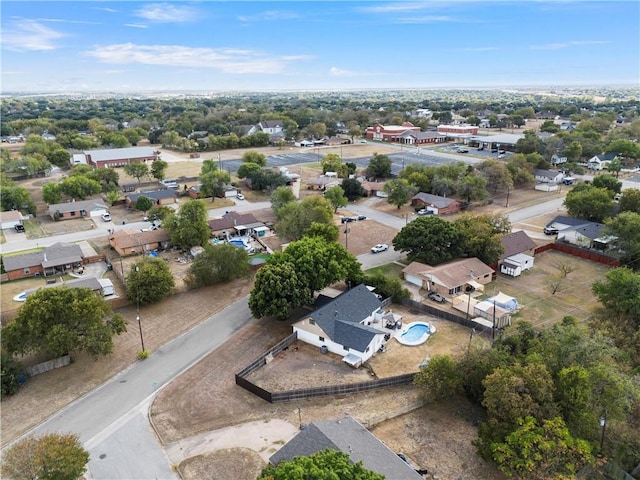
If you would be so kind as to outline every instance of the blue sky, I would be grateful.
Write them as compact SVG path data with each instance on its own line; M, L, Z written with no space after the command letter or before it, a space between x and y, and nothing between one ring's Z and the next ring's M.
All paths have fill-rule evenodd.
M485 87L556 85L640 85L640 1L618 1L524 0L517 1L433 0L415 2L389 1L330 2L326 1L199 1L148 2L122 1L1 1L2 91L75 92L115 92L185 90L308 90Z

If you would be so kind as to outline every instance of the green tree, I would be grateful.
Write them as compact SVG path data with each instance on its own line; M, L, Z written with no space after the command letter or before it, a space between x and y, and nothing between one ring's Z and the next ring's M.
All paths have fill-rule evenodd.
M204 251L196 256L190 268L186 279L186 283L195 287L199 287L217 284L231 281L238 278L248 276L251 272L246 251L233 245L224 243L215 245L207 244L204 247Z
M126 174L136 179L140 183L142 178L149 174L149 168L146 163L140 162L135 162L125 165L123 168Z
M592 182L592 186L599 188L604 188L610 191L614 194L621 192L622 184L618 179L613 176L608 174L600 175L594 177Z
M136 209L143 212L146 212L153 207L153 201L147 197L145 196L140 196L137 200L135 206Z
M277 466L267 465L257 480L305 480L309 479L346 480L384 480L384 476L364 468L362 462L352 463L348 454L340 451L326 449L308 456L297 456L288 461L280 462Z
M615 245L623 252L620 259L622 264L626 265L636 271L640 270L640 264L638 260L640 257L640 213L627 211L623 211L616 216L605 221L607 234L611 235L615 237Z
M73 352L80 351L86 352L94 356L111 354L113 347L113 337L126 331L125 320L118 314L114 314L109 304L102 297L97 297L90 288L57 287L40 289L28 297L25 303L20 309L15 320L3 329L3 343L9 354L18 353L22 354L45 352L57 357Z
M326 190L324 196L331 204L334 208L334 212L337 212L338 208L345 207L348 203L348 198L344 195L344 191L341 186L335 186Z
M43 192L43 200L49 205L53 204L57 204L61 202L62 198L62 194L58 185L58 184L52 182L44 184L42 188Z
M273 316L281 320L288 319L291 310L311 303L312 299L309 295L309 290L302 279L298 275L294 265L286 261L275 263L268 263L257 271L254 286L249 297L249 307L254 317L258 318Z
M108 192L117 189L119 182L119 174L115 169L111 168L95 168L85 174L85 176L94 180L100 183L102 187L102 192Z
M586 465L591 464L594 460L589 443L584 440L573 438L561 417L540 421L530 415L518 421L519 427L506 437L504 442L492 444L493 457L500 469L510 477L535 480L560 479L568 479L575 478L577 472Z
M150 171L151 176L159 181L165 180L166 170L168 167L168 163L158 158L152 162L151 166Z
M616 180L619 176L619 173L623 167L622 163L618 158L614 158L607 166L606 169L609 171L614 173Z
M102 191L102 186L97 181L81 175L73 175L75 176L70 176L61 181L58 185L60 191L68 197L81 200L99 193Z
M174 210L172 208L165 205L156 205L151 208L147 213L148 218L154 221L163 221L169 217L174 214Z
M306 237L319 237L323 239L327 242L337 242L339 235L339 229L337 225L333 224L318 223L314 222L305 230L303 238Z
M35 215L36 213L36 207L28 191L25 187L16 186L13 182L7 181L2 181L2 191L0 197L0 204L3 211L17 210Z
M169 232L172 244L188 251L192 246L204 246L208 241L211 235L211 231L207 222L207 211L204 203L200 200L192 200L182 205L177 213L165 218L164 227Z
M407 180L401 178L399 179L392 179L385 183L384 190L388 195L387 199L388 203L395 206L399 209L404 205L408 203L410 199L410 197L414 195L416 191L415 187L412 187Z
M458 184L456 188L460 197L464 199L468 203L474 201L481 200L489 196L489 194L486 189L487 182L485 178L477 175L465 175Z
M634 188L628 188L623 191L619 202L620 212L632 212L640 214L640 189Z
M169 267L163 259L151 257L145 257L134 265L126 278L126 291L127 297L130 301L142 306L152 304L162 300L174 288L175 284L174 278Z
M106 193L106 198L110 205L114 206L113 205L120 200L121 197L119 192L116 190L111 190Z
M47 157L50 162L55 165L62 168L66 168L70 163L70 159L71 157L70 152L62 148L59 148L52 151Z
M564 156L566 156L568 161L575 161L579 160L583 152L583 148L581 143L577 141L571 141L568 145L563 152Z
M493 160L489 160L484 162L477 167L477 170L486 180L488 190L495 192L508 189L513 187L513 180L509 170L505 164Z
M369 162L366 172L367 176L371 178L389 178L391 175L391 169L392 163L388 156L382 154L374 153L372 157Z
M340 178L344 178L348 176L348 167L344 164L343 164L342 160L338 154L331 153L324 156L321 161L322 171L323 175L329 172L336 172Z
M17 442L3 455L2 464L2 471L4 477L19 480L37 479L42 480L75 480L81 477L86 471L86 466L89 461L89 453L84 449L78 436L74 434L49 433L38 437L28 437Z
M342 182L342 187L346 197L350 201L356 200L365 195L365 192L361 184L358 180L349 178L345 178Z
M293 193L292 189L286 186L280 186L273 191L270 197L272 208L272 210L278 219L281 217L279 213L283 206L295 202L296 200L295 194Z
M375 292L385 298L391 298L393 302L399 303L404 299L410 298L411 295L408 289L404 287L402 280L398 276L385 275L385 273L379 269L375 269L372 273L367 274L364 279L364 283L375 288Z
M284 205L279 209L278 213L280 217L276 227L276 232L282 237L290 241L299 240L304 236L308 228L314 223L329 224L333 224L333 208L330 202L323 197L319 196L309 196L304 198L299 202L291 202Z
M614 205L612 193L608 190L604 188L599 188L591 186L587 186L587 188L579 189L575 188L566 194L564 203L570 216L601 222L612 214Z
M254 163L264 168L267 164L267 160L265 155L255 151L248 151L243 154L242 159L243 163Z
M2 348L0 360L0 377L1 382L0 399L4 398L6 396L15 394L19 389L22 377L27 378L23 366Z
M636 159L640 158L640 148L637 143L631 140L625 139L616 139L610 142L605 149L605 153L613 153L621 156L625 158Z
M420 390L423 397L429 402L435 402L449 398L463 392L463 379L462 374L456 361L447 355L436 355L430 359L426 366L421 367L413 382Z
M409 261L416 261L432 265L437 265L456 258L462 254L464 247L464 233L453 224L441 219L435 214L418 218L403 227L393 240L394 250L406 252Z
M262 167L256 163L248 162L250 163L244 163L240 165L236 173L239 178L247 178L252 176L252 175L262 171Z
M216 169L213 170L202 172L199 178L201 185L200 194L204 197L211 197L212 201L214 201L215 197L223 195L225 186L230 182L230 177L227 172Z
M486 214L482 215L474 215L466 213L460 216L454 221L454 225L464 234L464 252L470 257L477 257L484 263L490 265L497 261L500 256L504 251L501 241L502 236L505 232L494 229L494 222L492 217ZM504 217L507 223L509 218Z

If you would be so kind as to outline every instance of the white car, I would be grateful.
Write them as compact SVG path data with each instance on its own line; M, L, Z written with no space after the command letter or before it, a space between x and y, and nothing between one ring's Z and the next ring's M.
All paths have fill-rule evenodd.
M245 196L243 194L239 193L236 196L237 199L240 200L245 200Z
M106 222L110 222L111 221L111 217L109 213L105 213L101 215L102 220Z
M387 251L389 248L390 247L386 244L377 244L371 248L371 252L374 253L379 253L385 251Z

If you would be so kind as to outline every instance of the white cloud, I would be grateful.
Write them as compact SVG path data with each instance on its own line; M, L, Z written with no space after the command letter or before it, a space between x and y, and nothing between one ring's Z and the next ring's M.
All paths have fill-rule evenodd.
M33 20L23 20L16 23L14 27L4 30L2 37L2 47L8 50L19 51L47 51L56 49L55 40L65 37L66 35L49 28Z
M328 70L331 76L342 77L353 77L376 76L384 75L380 73L368 72L359 72L348 70L344 70L336 67L332 67Z
M299 17L298 13L283 11L267 11L249 16L239 16L238 19L243 22L274 21L283 20L289 20L298 19Z
M124 24L124 26L132 28L138 28L145 29L150 27L148 25L140 24Z
M572 41L553 43L546 44L540 45L534 45L529 48L535 50L554 50L568 48L576 46L587 46L592 45L607 44L612 42L606 41L595 40L593 41Z
M112 8L106 7L94 7L94 9L102 11L109 13L118 13L118 10Z
M219 70L225 73L236 74L256 73L267 74L282 73L285 67L291 63L310 59L310 56L270 56L260 52L242 49L223 48L219 49L209 48L196 48L173 45L138 45L131 43L102 46L97 46L92 50L85 52L86 55L93 57L103 63L118 64L130 64L161 65L179 67L190 67L209 68Z
M403 12L421 10L426 8L428 6L423 3L412 2L408 3L393 3L364 7L359 10L374 13L386 13Z
M72 20L53 18L37 18L33 21L42 22L59 23L82 24L95 25L99 25L102 23L98 22L86 21L76 20Z
M134 14L139 17L143 18L147 20L159 22L174 23L189 22L197 19L197 14L196 10L189 6L178 5L174 5L167 3L156 3L152 4L145 4L145 6L135 11Z

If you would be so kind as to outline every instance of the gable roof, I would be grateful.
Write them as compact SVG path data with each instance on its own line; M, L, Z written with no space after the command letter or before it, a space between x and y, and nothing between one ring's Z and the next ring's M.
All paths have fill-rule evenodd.
M594 155L590 161L598 161L602 162L606 161L610 161L614 160L617 156L617 154L613 153L602 153L604 154L600 154Z
M415 275L420 275L428 278L432 276L437 278L442 284L448 288L455 288L480 278L493 274L494 270L475 257L456 260L436 266L425 265L418 262L414 262L404 269L403 272ZM413 263L418 263L415 267Z
M267 120L259 123L259 125L261 129L272 128L284 128L284 122L281 120Z
M175 197L177 193L173 190L169 189L158 190L138 193L134 193L127 195L127 196L131 202L136 202L138 198L143 196L148 198L152 200L158 200Z
M537 244L522 230L508 234L501 237L500 241L504 249L504 253L499 256L500 260L535 248Z
M603 229L604 225L599 223L593 222L586 222L581 225L576 226L572 227L562 230L563 234L573 231L582 235L583 236L592 240L600 237Z
M412 197L412 200L419 200L427 204L433 205L438 208L445 208L458 201L454 199L449 198L421 192Z
M21 220L24 218L21 212L17 210L12 210L10 211L6 211L0 212L0 222L7 222Z
M114 233L111 238L113 239L115 244L120 248L129 248L141 245L146 245L156 243L160 243L169 241L169 234L163 229L158 229L144 232L138 231L124 230L120 230Z
M349 455L350 459L353 463L361 462L365 468L384 475L387 479L419 480L423 478L394 452L371 433L362 425L351 417L347 417L337 420L327 420L315 422L309 425L270 457L269 462L275 465L298 456L307 456L326 449L341 451Z
M114 160L129 159L153 157L155 156L154 149L150 147L128 147L126 148L106 149L88 150L83 152L85 155L90 156L93 162Z
M534 171L534 175L538 177L542 177L550 179L555 179L558 175L562 175L562 173L558 171L541 169L535 169Z
M10 271L40 265L46 268L60 265L71 264L81 262L83 256L81 247L76 244L58 242L50 246L46 247L43 251L26 253L21 255L7 256L3 257L3 262L6 271Z
M307 318L312 318L331 340L346 347L353 348L360 352L364 352L374 336L385 332L360 324L360 323L381 307L381 302L374 294L370 292L363 283L353 288L344 292L330 302L311 313Z
M260 223L254 216L253 214L249 213L244 214L233 211L225 213L221 218L212 219L207 222L212 231L217 231L231 229L237 226L245 226L253 224Z
M556 216L553 220L548 223L547 226L551 226L555 224L556 227L561 226L570 227L574 227L588 223L593 223L586 220L572 217L564 216Z
M89 211L97 209L107 209L107 207L101 200L97 200L88 200L68 202L56 204L51 204L48 209L49 213L53 213L57 212L64 213L80 211L80 210Z

